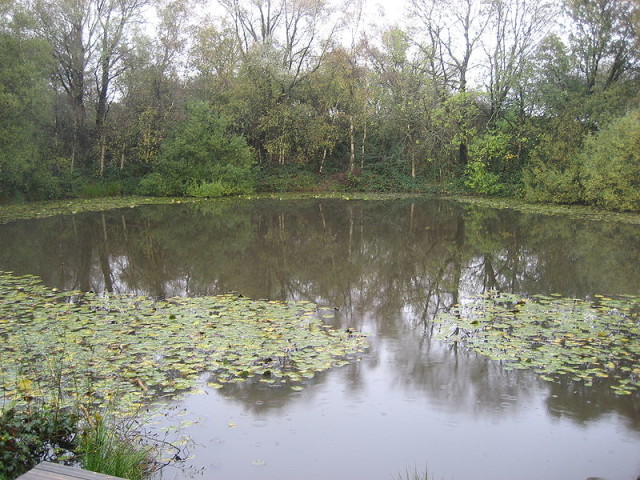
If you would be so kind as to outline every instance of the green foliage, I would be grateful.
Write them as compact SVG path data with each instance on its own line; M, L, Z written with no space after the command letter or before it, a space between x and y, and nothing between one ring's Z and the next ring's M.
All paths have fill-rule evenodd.
M99 414L89 415L85 408L83 415L79 415L77 405L63 408L34 401L30 401L27 405L20 407L13 405L0 413L0 477L9 480L17 477L42 461L51 461L57 463L78 463L87 470L134 480L142 480L151 472L155 451L153 447L144 443L135 428L135 419L117 423L113 418L107 421ZM26 396L33 391L32 381L23 378L20 387Z
M502 189L499 176L489 170L489 165L501 162L508 154L508 140L506 136L500 133L490 134L488 133L484 135L476 138L470 146L469 151L470 158L465 170L465 184L471 191L475 193L491 195L499 193Z
M38 39L25 38L19 30L0 30L0 118L0 199L9 199L23 195L29 198L44 199L58 196L58 182L52 176L46 160L49 145L48 130L52 120L50 116L52 101L48 85L51 67L48 57L48 51Z
M317 190L319 185L319 180L318 176L302 166L294 164L286 164L275 166L266 166L261 169L260 173L258 190L264 192L300 192Z
M163 144L159 160L155 167L155 171L141 180L140 193L152 195L183 195L190 191L200 193L204 191L199 186L209 184L221 184L226 192L250 192L254 187L254 175L252 171L253 156L243 137L228 133L227 123L215 113L211 107L200 101L187 106L187 118Z
M474 137L478 134L477 122L477 118L480 114L478 106L478 92L459 92L445 99L435 112L434 120L435 124L445 128L450 131L451 138L450 142L451 146L456 147L462 144L467 144Z
M223 182L218 181L216 182L205 182L193 184L187 189L186 194L187 196L201 198L215 198L233 194L232 193L232 189Z
M588 130L584 124L568 118L557 118L547 124L540 126L536 129L532 129L532 134L537 137L537 144L532 153L530 163L523 171L524 196L526 200L537 202L566 203L571 204L580 202L582 198L582 187L580 181L580 170L579 155L582 148L582 144Z
M486 165L482 160L476 159L472 159L467 165L465 169L465 176L466 174L465 184L472 192L482 194L493 195L501 192L502 188L500 181L499 176L489 171Z
M639 138L640 132L639 110L635 110L622 117L607 123L596 133L589 134L583 122L569 121L564 123L552 122L549 128L557 128L555 134L545 133L541 137L530 164L523 173L526 200L537 202L574 203L586 203L612 210L622 210L637 211L640 207L640 157L638 153L640 146Z
M83 469L128 479L129 480L141 480L147 477L153 468L154 448L144 443L135 430L131 428L133 424L123 422L117 425L115 422L107 423L99 414L90 419L90 423L82 434L78 451L81 457Z
M160 172L152 172L141 179L138 186L138 193L142 195L157 196L169 196L177 194L176 188L172 188L170 180L166 179Z
M32 403L26 408L21 409L11 406L0 413L0 476L8 479L15 478L31 468L41 461L46 460L64 461L69 458L71 451L76 447L76 436L78 417L72 410L55 408ZM23 392L27 395L30 388L30 380L24 379L20 385Z
M298 102L290 104L278 104L272 107L261 119L259 131L263 140L265 150L271 159L283 161L287 158L293 158L296 163L306 163L310 158L312 153L316 153L323 136L317 136L325 128L319 116L315 114L310 105Z
M361 172L357 170L344 176L343 184L343 188L348 191L359 192L378 192L382 193L397 192L425 192L427 187L422 179L412 177L401 170L395 161L388 160L370 165L366 170Z
M516 22L496 37L515 42L513 50L497 47L484 66L493 70L487 89L471 92L464 81L442 66L449 65L447 49L413 49L412 32L393 27L381 30L380 37L366 48L331 47L315 58L275 42L259 42L239 55L238 32L231 25L220 30L207 23L195 29L189 78L186 82L172 63L183 41L167 42L156 37L130 39L126 65L114 58L119 74L113 77L108 90L119 89L101 123L89 103L95 84L85 81L84 90L72 94L68 80L77 85L85 72L74 78L60 51L54 56L56 29L46 29L45 14L36 19L26 1L4 2L0 30L0 200L18 201L76 196L91 197L137 192L147 195L213 197L254 191L311 191L344 188L354 191L421 191L424 182L452 182L455 188L487 195L514 195L523 180L527 200L564 203L590 202L606 208L637 209L629 186L581 156L583 140L637 103L639 88L636 9L630 2L570 1L565 4L570 35L547 35L533 53L536 42L523 35L521 47ZM159 36L180 36L181 15L190 16L188 2L163 10ZM299 171L256 172L252 167L254 152L262 165L299 166ZM96 161L100 150L106 179L96 179L90 168L72 170ZM522 22L532 21L530 32L547 30L536 24L536 15L524 15ZM594 157L604 153L593 141L587 147ZM487 27L484 35L495 35L498 22ZM605 193L596 191L600 179L608 185ZM45 7L52 16L58 4L49 2ZM85 58L93 66L95 50ZM456 63L456 70L467 68L466 62ZM341 176L319 177L317 171ZM156 45L168 46L161 56ZM505 51L514 53L506 62Z
M223 181L217 181L213 182L202 182L193 184L187 188L186 195L191 197L206 198L215 198L224 196L246 194L252 193L253 189L249 185L240 183L234 184Z
M578 203L582 197L579 179L579 167L576 163L565 169L560 169L543 163L539 161L535 161L523 172L524 194L525 199L535 202L540 202L563 203L569 204Z
M124 187L121 181L113 180L115 181L86 182L81 184L76 192L76 195L83 198L94 198L118 196L122 195L124 192Z
M584 198L587 203L614 210L629 210L636 211L640 210L640 108L607 125L597 133L587 138L581 158L583 166L581 174L581 180L584 186Z
M517 183L515 179L511 177L513 173L518 171L517 156L512 152L516 140L511 135L500 130L496 129L477 136L473 139L469 147L469 162L465 169L465 186L473 192L488 195L505 193L508 187L507 183Z

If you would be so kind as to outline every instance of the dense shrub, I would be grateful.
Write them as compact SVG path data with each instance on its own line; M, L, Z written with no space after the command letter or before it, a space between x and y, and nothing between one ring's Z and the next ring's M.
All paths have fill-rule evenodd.
M0 477L15 478L30 469L42 460L62 460L76 447L76 428L78 417L72 411L48 408L33 408L21 410L11 407L0 414Z
M195 102L187 107L187 118L163 144L159 159L153 172L142 178L139 188L140 193L160 196L189 194L188 192L201 192L200 185L215 184L225 185L226 190L246 192L254 189L255 181L252 169L253 155L244 138L230 133L226 121L220 117L204 102Z
M360 171L358 170L347 175L345 189L352 191L389 192L421 192L425 190L424 180L419 178L415 178L398 168L397 163L392 160L385 160L367 166L366 170Z
M0 8L0 113L0 196L0 200L42 200L60 196L60 184L52 174L49 167L51 162L50 151L53 141L50 131L52 120L48 115L53 109L50 81L53 70L51 61L52 57L45 43L31 35L14 35L15 31L8 29L11 19L11 10L14 2L2 2Z
M635 110L607 125L596 134L589 136L585 142L584 150L581 156L582 163L581 180L584 186L584 201L609 209L620 210L640 210L640 110Z
M581 202L582 197L581 186L579 182L579 164L573 163L564 169L537 161L533 161L531 165L523 172L524 196L528 201L537 202L565 203L569 204Z
M502 187L499 176L489 171L486 164L480 159L472 159L467 165L465 171L465 184L472 192L481 194L492 195L502 192Z
M187 188L186 195L188 196L204 198L213 198L231 195L238 195L252 193L250 186L239 183L231 183L223 181L216 181L214 182L202 182L193 184Z
M493 195L503 192L505 188L501 176L496 172L511 170L508 165L514 162L516 156L510 153L511 139L507 134L499 131L492 131L476 137L469 146L469 161L465 169L465 186L474 193Z
M319 176L305 168L295 164L286 164L288 165L266 166L260 169L258 190L265 192L301 192L314 190L318 188L319 180Z
M583 196L580 181L580 168L579 157L583 142L588 130L582 123L567 119L555 119L550 125L546 125L543 133L538 136L537 144L532 153L530 164L523 171L522 177L525 199L535 202L569 203L581 203Z
M122 195L124 193L124 186L121 181L113 180L111 181L106 180L102 181L90 181L80 184L74 193L74 196L85 198L94 198L116 196Z
M171 182L158 172L152 172L141 179L138 186L138 193L142 195L157 196L169 196L178 194L177 189L171 187Z

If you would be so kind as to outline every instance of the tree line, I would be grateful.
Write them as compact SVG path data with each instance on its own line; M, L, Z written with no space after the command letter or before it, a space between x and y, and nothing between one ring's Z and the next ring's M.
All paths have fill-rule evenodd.
M618 210L640 210L640 2L636 0L470 0L409 0L402 23L371 25L372 9L364 0L348 0L337 6L324 0L222 0L205 6L193 0L2 0L0 8L0 198L7 200L130 193L165 195L216 196L262 190L340 189L386 191L458 190L491 195L525 196L528 200L591 204Z

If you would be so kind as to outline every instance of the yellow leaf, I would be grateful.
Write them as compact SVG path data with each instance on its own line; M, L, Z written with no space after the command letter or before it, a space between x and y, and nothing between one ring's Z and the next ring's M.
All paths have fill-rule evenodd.
M18 389L23 392L27 392L31 390L33 385L33 382L28 379L24 378L19 380L18 385Z

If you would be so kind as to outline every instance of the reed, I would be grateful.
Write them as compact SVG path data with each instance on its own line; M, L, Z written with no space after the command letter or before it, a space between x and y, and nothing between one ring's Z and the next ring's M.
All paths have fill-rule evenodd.
M84 469L96 472L134 480L142 480L150 475L154 469L155 448L145 444L139 434L131 430L127 424L122 423L108 422L97 415L86 427L81 438L79 451L82 465Z

